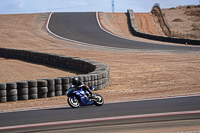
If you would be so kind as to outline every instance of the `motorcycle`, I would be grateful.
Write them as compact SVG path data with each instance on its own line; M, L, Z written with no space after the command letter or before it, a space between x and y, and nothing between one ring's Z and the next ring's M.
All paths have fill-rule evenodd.
M67 98L68 103L70 106L70 107L74 108L78 108L80 106L94 105L98 106L102 106L104 103L103 97L99 94L97 93L93 93L93 97L89 96L89 93L86 89L84 92L83 87L79 87L79 89L74 89L76 88L75 86L71 86L67 92L67 94L68 100ZM90 90L92 91L96 88L94 87L90 87Z

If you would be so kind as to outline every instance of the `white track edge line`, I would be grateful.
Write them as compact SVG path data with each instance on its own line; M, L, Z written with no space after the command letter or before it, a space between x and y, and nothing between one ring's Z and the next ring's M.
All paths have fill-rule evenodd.
M99 27L104 31L116 37L123 39L132 41L136 41L137 40L133 40L119 36L109 31L104 28L103 27L100 21L99 14L99 12L96 12L96 17Z
M107 48L112 49L116 49L127 50L127 48L121 48L115 47L105 46L94 44L86 43L78 41L77 41L70 39L62 37L54 33L50 30L48 26L49 26L49 24L51 17L54 12L51 12L49 15L46 25L46 30L52 35L63 40L64 40L75 43L80 44L86 45L87 46L96 47ZM131 39L123 38L112 33L106 30L102 27L99 19L98 12L96 12L96 17L98 25L99 25L100 29L116 37L129 40Z
M95 44L91 44L78 41L66 38L60 36L52 32L49 28L49 24L51 17L54 12L51 12L49 15L46 25L46 30L51 34L54 36L64 40L76 43L88 45L93 45ZM103 28L99 19L99 12L96 12L96 16L97 22L100 28L101 29L106 32L114 36L119 38L126 39L126 38L121 37L114 34L110 32ZM128 40L130 40L129 38Z
M60 36L52 32L49 28L49 24L51 17L54 12L51 12L49 15L46 25L46 30L52 35L63 40L64 40L76 43L81 44L91 45L91 44L77 41L66 38Z
M107 121L113 120L128 119L145 118L153 117L166 116L177 115L192 114L196 114L200 113L200 110L195 110L197 111L189 111L175 112L159 113L147 114L135 115L123 116L111 117L97 118L87 119L75 120L65 121L49 122L45 123L29 124L24 125L10 126L0 127L0 130L4 130L15 129L21 128L38 127L42 126L59 125L67 124L80 123L90 122Z

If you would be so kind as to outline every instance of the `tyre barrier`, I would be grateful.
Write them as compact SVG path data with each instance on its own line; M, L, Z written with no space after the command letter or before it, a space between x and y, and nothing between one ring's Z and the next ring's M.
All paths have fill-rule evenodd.
M67 92L70 86L70 83L72 82L70 82L72 78L70 77L61 77L62 85L62 95L65 95Z
M18 100L28 100L29 99L28 96L28 82L26 81L20 81L15 83L17 83L17 88Z
M47 94L48 90L47 83L49 83L45 80L37 80L38 86L38 98L47 98Z
M6 84L4 83L0 83L0 103L4 103L7 102L7 97Z
M130 24L132 34L139 37L146 38L148 39L161 41L166 42L178 43L182 44L186 44L187 41L187 44L198 45L200 45L200 40L190 39L186 39L173 37L167 36L161 36L145 33L141 32L137 26L135 19L133 10L129 9L130 10L127 10L129 22L129 26ZM154 7L157 7L159 10L164 22L170 33L170 30L163 16L162 12L160 8L161 7L157 5L159 4L155 4L153 8L152 7L152 11Z
M55 95L55 80L53 79L45 79L47 82L47 86L48 90L47 97L54 97Z
M55 96L61 96L62 94L62 82L61 78L56 78L54 79L55 81Z
M71 57L62 55L58 55L49 53L39 52L28 50L23 50L4 48L0 48L0 57L10 59L14 59L21 60L33 63L36 63L48 66L60 67L61 68L74 70L85 74L79 74L76 76L63 77L59 77L54 79L42 79L23 81L4 83L0 83L0 103L3 103L12 101L25 100L51 97L65 95L71 85L71 81L73 77L77 77L85 84L89 86L95 86L96 90L100 90L106 87L110 84L110 67L100 62L95 61L78 57Z
M28 89L29 95L29 99L37 99L38 97L38 90L37 85L38 87L37 82L37 80L31 80L26 82L28 82Z
M17 86L16 82L8 82L10 83L6 83L7 97L7 101L17 101L18 100L17 91Z

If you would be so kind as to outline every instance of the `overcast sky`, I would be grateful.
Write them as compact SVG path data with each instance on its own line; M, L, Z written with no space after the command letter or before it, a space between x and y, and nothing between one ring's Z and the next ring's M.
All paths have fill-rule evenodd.
M0 14L11 14L30 13L34 13L53 12L94 12L98 11L103 12L112 12L112 0L0 0ZM114 0L115 6L115 12L126 12L128 8L129 9L133 9L134 12L150 12L150 11L152 7L155 3L159 3L161 7L162 8L166 8L175 7L181 5L197 5L199 4L199 0Z

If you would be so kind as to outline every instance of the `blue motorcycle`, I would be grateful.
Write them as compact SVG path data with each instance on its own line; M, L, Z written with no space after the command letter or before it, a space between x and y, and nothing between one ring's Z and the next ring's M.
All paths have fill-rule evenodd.
M85 92L81 86L79 89L74 89L76 88L75 86L71 86L67 92L67 94L68 100L67 100L69 105L73 108L78 108L80 106L94 105L98 106L102 106L104 103L103 97L99 94L97 93L93 93L93 97L89 96L89 93L86 89ZM90 90L92 91L96 88L94 87L90 87Z

